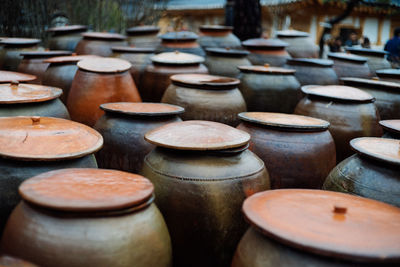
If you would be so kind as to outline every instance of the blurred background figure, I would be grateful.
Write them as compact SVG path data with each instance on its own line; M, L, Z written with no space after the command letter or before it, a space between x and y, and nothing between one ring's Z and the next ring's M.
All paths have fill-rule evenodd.
M386 44L384 48L385 51L389 52L389 54L387 58L391 63L393 68L400 68L400 27L399 27L394 30L394 34L393 38L389 40Z
M361 39L361 46L364 48L371 48L371 44L369 38L367 36L363 36Z
M351 32L351 34L349 36L348 40L346 40L345 45L346 46L350 47L353 46L359 45L359 42L357 34L355 32Z
M330 52L342 52L342 41L340 37L339 36L335 38L330 40L329 45Z

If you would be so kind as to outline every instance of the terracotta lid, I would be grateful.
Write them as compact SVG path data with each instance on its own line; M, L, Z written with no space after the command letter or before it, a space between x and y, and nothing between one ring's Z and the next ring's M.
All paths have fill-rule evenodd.
M362 90L353 87L336 85L321 86L319 85L309 85L301 87L302 92L308 95L317 96L337 100L349 101L364 102L370 102L374 101L374 97L370 94Z
M249 73L253 73L270 74L293 75L296 71L297 70L284 68L278 67L272 67L268 64L263 65L265 66L258 65L248 66L238 66L238 67L241 72Z
M84 32L86 33L82 33L82 35L84 38L95 39L114 40L124 40L127 38L123 35L115 33L101 32Z
M246 57L249 53L248 51L244 50L233 49L227 48L207 48L205 49L208 55L214 55L226 57Z
M383 78L390 78L399 79L400 81L400 69L382 69L380 70L376 70L376 73L378 77Z
M389 53L383 50L376 49L372 49L357 47L346 47L345 49L351 53L356 54L366 55L375 56L379 56L384 57L384 56Z
M191 88L214 89L223 89L223 90L231 88L236 88L240 84L240 80L235 78L220 76L211 75L205 74L177 74L169 77L173 84L177 85Z
M100 56L94 55L73 55L71 56L66 56L54 57L44 60L43 61L43 62L50 63L76 63L84 59L98 57Z
M73 53L71 51L53 50L54 51L48 50L50 51L32 51L22 52L19 54L25 58L47 58L59 56L69 56Z
M153 53L155 52L155 48L143 47L138 47L120 46L111 47L113 52L131 53Z
M343 60L346 61L358 63L362 64L367 62L368 59L364 57L358 56L353 54L345 53L334 53L330 52L332 53L328 53L328 58L333 59Z
M118 113L137 116L142 116L146 117L151 116L166 116L182 114L185 109L179 106L161 103L143 103L121 102L116 103L108 103L100 105L100 108L108 112Z
M344 77L339 79L346 85L356 86L365 87L371 87L375 89L389 89L400 90L400 83L378 80L370 79L358 78L348 77Z
M393 164L400 165L400 141L396 139L392 139L372 137L362 137L360 138L356 138L350 141L350 144L353 150L355 150L358 154L381 161L386 162Z
M384 203L369 199L342 193L318 190L296 189L282 189L280 190L271 190L257 193L246 199L243 205L243 211L246 218L253 226L267 236L289 246L312 253L354 261L366 261L370 262L381 261L400 261L400 209Z
M203 62L204 62L204 57L203 57L188 53L184 53L177 51L173 52L166 52L158 54L152 57L151 58L152 62L162 64L180 65L195 64L199 64Z
M325 59L309 58L295 58L293 59L287 59L287 64L290 65L296 65L309 66L328 67L332 67L334 61Z
M53 27L48 29L47 28L47 32L63 33L66 32L75 32L86 31L88 27L83 25L66 25L64 26Z
M13 83L0 84L0 104L12 104L25 103L42 102L50 100L57 98L62 94L62 90L58 88L40 85L30 84L20 84L17 82L11 82Z
M238 116L241 120L257 124L279 128L287 129L306 130L323 130L328 129L330 123L324 120L319 119L311 117L298 115L280 113L260 112L241 112Z
M40 39L24 38L4 38L6 39L1 39L0 44L7 45L16 45L16 46L20 45L22 46L31 45L33 46L39 44L41 40Z
M143 203L152 196L154 188L152 183L147 179L142 176L125 172L113 170L99 169L72 168L53 171L48 172L38 175L23 182L19 188L19 192L22 198L26 201L42 207L58 210L78 212L109 211L114 211L133 207Z
M163 147L181 150L221 150L240 147L246 145L250 139L250 135L245 132L224 124L215 122L207 121L193 120L167 124L156 129L152 130L145 134L145 140L155 145Z
M13 81L24 82L31 81L36 79L36 76L28 74L16 72L6 71L1 71L0 69L0 83L9 83Z
M309 35L309 33L295 30L285 30L281 31L277 31L276 33L277 37L293 38L298 37L308 37Z
M283 49L289 45L289 44L278 39L277 39L276 39L254 38L256 39L249 39L245 41L242 42L242 45L247 48L252 49L268 50Z
M378 122L386 131L395 133L400 134L400 120L382 120Z
M89 58L82 60L77 63L77 65L80 69L92 72L107 73L117 73L126 71L130 69L132 65L127 61L122 59L107 57L95 57L93 58Z
M181 31L177 32L169 32L162 35L159 37L164 41L172 42L179 41L185 42L183 41L195 41L198 39L198 35L193 32L187 31Z
M155 34L159 32L160 28L156 26L148 25L145 25L141 26L137 26L129 28L125 31L130 35L139 35L153 33Z
M218 32L232 31L233 29L233 27L232 26L218 25L201 25L200 28L201 31Z
M94 153L102 147L103 142L103 138L98 132L87 126L73 121L63 119L46 117L25 117L22 116L18 117L4 117L0 118L0 157L13 158L18 160L41 161L51 161L78 158Z

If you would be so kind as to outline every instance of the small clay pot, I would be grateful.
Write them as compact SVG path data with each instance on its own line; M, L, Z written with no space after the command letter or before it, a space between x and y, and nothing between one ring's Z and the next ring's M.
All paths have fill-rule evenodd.
M106 57L112 56L112 46L127 46L126 37L122 35L114 33L92 32L87 32L82 34L83 39L76 45L75 52L79 55L96 55Z
M2 48L0 51L0 70L16 71L22 59L20 55L21 52L34 51L39 49L38 44L42 41L38 39L22 38L5 38L0 40L0 45Z
M251 64L247 58L248 52L244 50L238 50L223 48L206 48L207 57L206 58L205 63L211 75L217 75L235 78L239 78L238 77L240 73L238 66L250 66Z
M286 50L293 58L319 58L319 47L314 43L310 37L309 33L293 30L285 30L283 31L278 31L276 34L277 38L289 44Z
M367 64L367 58L347 53L328 53L328 58L334 61L334 65L333 63L333 68L339 78L348 77L369 78L373 76Z
M81 25L68 25L64 26L61 26L50 28L46 31L51 34L48 44L49 49L54 50L67 50L72 52L76 50L75 49L78 43L82 38L81 32L82 33L87 31L87 26Z
M198 35L192 32L184 31L178 32L169 32L164 34L160 36L161 40L161 44L157 47L156 52L157 53L180 51L180 52L193 54L204 57L205 53L204 51L197 42Z
M203 25L199 27L199 37L198 42L203 49L212 47L217 48L222 48L220 47L229 48L241 48L241 43L238 37L237 37L232 33L233 29L233 26L213 25Z
M138 26L129 28L126 30L127 40L130 46L131 45L137 47L151 48L155 49L160 43L161 42L159 38L158 37L158 33L160 29L160 28L156 26L144 25L142 26Z
M243 47L244 47L251 53L248 57L251 63L255 65L261 65L268 64L272 66L280 67L284 66L287 60L293 58L289 54L285 49L289 44L277 39L271 39L257 38L255 39L250 39L242 42Z

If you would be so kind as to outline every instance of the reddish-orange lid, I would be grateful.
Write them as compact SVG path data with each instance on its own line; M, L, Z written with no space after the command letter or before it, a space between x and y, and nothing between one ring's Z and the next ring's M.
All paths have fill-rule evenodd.
M243 211L247 220L255 227L269 237L290 246L313 253L345 259L352 261L400 261L400 209L390 205L377 201L342 193L318 190L292 189L282 189L261 192L253 195L245 200L243 207Z
M235 78L220 76L211 75L205 74L177 74L170 77L171 82L174 84L187 87L201 88L210 89L221 89L236 88L240 84L240 80Z
M92 39L96 39L113 40L124 40L127 38L123 35L115 33L103 32L84 32L86 33L82 33L82 36L85 38Z
M191 121L187 121L171 123L150 131L145 134L145 140L158 146L182 150L220 150L240 147L246 145L250 139L250 135L245 132L224 124L210 121L193 120Z
M71 56L67 56L53 57L45 60L42 62L51 63L71 63L78 62L84 59L98 57L100 56L94 55L73 55Z
M400 165L400 141L396 139L392 139L372 137L361 137L350 140L350 144L353 150L355 150L358 154L381 161L386 162L393 164Z
M153 193L154 188L151 182L142 176L135 174L113 170L75 168L77 169L65 169L47 172L36 176L25 181L19 186L19 192L22 198L26 201L46 208L58 210L78 212L105 211L114 211L133 207L143 203L150 199Z
M85 125L68 120L56 118L44 117L21 117L4 117L0 118L0 157L13 158L20 160L35 161L51 161L67 159L79 158L97 151L102 147L103 139L101 135L93 129Z
M0 84L0 104L10 104L23 103L42 102L50 100L57 98L62 94L62 90L58 88L40 85L28 84L20 84L17 82L11 82L13 83Z
M130 69L132 65L127 61L122 59L107 57L109 58L99 57L94 57L92 58L87 58L78 62L77 65L80 69L92 72L107 73L115 73L122 72L126 71Z
M85 31L87 30L87 26L81 25L67 25L63 26L54 27L47 29L47 32L68 32Z
M384 129L390 132L396 133L400 133L400 120L381 120L379 123Z
M36 79L36 76L28 74L16 72L6 71L1 71L0 69L0 83L9 83L13 81L24 82L31 81Z
M372 102L374 99L374 97L368 93L362 90L352 87L347 86L331 85L326 86L314 85L301 86L302 92L308 95L318 96L327 98L332 99L348 101L365 102Z
M252 73L270 74L293 75L296 71L297 70L284 68L278 67L273 67L268 64L266 64L262 66L261 65L245 66L238 66L238 67L241 72Z
M160 103L144 103L122 102L116 103L108 103L100 105L100 108L106 111L111 112L131 115L138 116L163 116L176 115L180 114L184 112L184 108L175 105Z

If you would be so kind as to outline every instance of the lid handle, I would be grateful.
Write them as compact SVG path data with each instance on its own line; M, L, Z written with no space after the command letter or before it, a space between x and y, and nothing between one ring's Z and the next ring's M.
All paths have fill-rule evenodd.
M32 125L36 125L40 124L40 116L33 116L32 118L31 116L32 124Z
M346 214L347 210L347 208L342 206L336 205L335 204L333 212L336 214Z
M270 66L270 64L266 63L263 65L265 68L269 68Z
M372 80L377 81L379 80L379 77L372 77Z
M19 81L14 80L12 81L11 82L11 88L13 89L17 89L19 84Z

